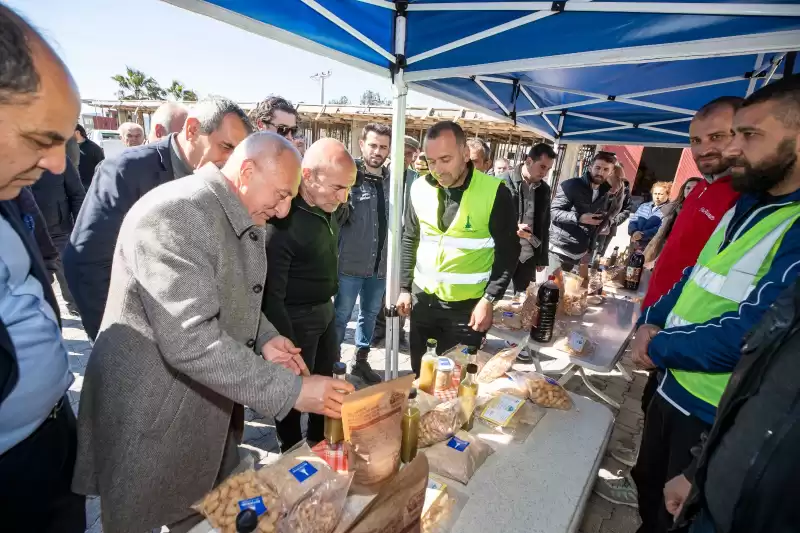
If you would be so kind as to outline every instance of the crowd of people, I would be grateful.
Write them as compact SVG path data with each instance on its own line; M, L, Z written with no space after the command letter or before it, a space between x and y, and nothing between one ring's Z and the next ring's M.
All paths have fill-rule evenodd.
M469 139L458 124L443 120L427 130L423 144L407 136L403 161L388 162L393 131L384 124L368 124L360 134L358 160L338 141L326 137L306 147L294 106L279 96L268 97L248 114L232 101L213 97L190 106L168 102L155 113L148 136L138 124L119 128L127 150L109 159L74 121L80 110L79 91L67 68L31 25L0 4L0 51L5 59L0 82L0 427L0 504L8 531L36 531L78 533L85 530L85 495L100 495L105 532L143 532L166 524L171 531L187 531L202 519L190 506L237 467L246 406L275 419L281 447L322 439L323 416L339 417L343 398L355 385L330 377L358 299L354 382L369 385L382 380L369 364L370 347L387 332L384 311L393 305L410 323L411 369L418 374L428 338L437 338L440 353L459 343L479 346L492 324L493 305L509 289L524 291L539 272L568 271L602 253L627 218L633 249L645 254L654 268L632 347L633 362L651 374L642 402L646 417L641 447L622 458L633 467L630 475L597 490L612 501L638 506L644 533L691 527L695 532L788 531L798 522L790 494L796 475L798 366L791 359L797 343L800 193L800 79L788 75L745 98L723 97L701 107L690 124L691 149L703 177L684 184L677 201L668 202L668 185L655 183L650 201L631 214L631 188L614 153L598 151L583 175L560 181L553 192L546 180L558 155L547 143L534 145L519 164L493 157L485 141ZM77 421L65 393L72 383L58 308L50 285L56 277L69 311L81 320L92 342ZM403 164L403 203L399 300L386 302L390 165ZM300 414L310 413L305 436Z

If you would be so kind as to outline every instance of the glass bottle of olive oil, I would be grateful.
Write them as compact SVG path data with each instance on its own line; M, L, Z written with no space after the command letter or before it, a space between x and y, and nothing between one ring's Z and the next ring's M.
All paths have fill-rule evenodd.
M478 391L477 375L477 364L473 363L469 363L466 368L466 374L458 389L458 397L462 398L462 407L470 416L461 428L468 431L472 429L474 420L474 411L476 407L476 403Z
M418 441L418 432L420 420L420 412L416 404L417 389L412 388L409 394L407 407L403 415L402 426L401 459L403 463L409 463L414 459L417 453Z

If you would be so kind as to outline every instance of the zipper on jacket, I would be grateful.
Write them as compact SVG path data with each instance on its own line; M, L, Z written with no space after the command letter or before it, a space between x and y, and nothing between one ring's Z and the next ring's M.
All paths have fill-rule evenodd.
M302 206L298 205L298 208L307 212L313 215L323 219L325 221L331 235L334 235L330 222L327 218L320 214L307 209Z

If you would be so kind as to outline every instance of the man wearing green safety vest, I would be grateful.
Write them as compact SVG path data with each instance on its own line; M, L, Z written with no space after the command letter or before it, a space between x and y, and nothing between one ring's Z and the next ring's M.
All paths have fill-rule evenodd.
M722 155L732 161L732 187L743 194L734 207L723 216L698 258L696 266L688 269L673 289L644 311L632 347L633 361L641 368L658 368L665 370L662 382L648 408L639 456L631 474L638 490L638 505L642 523L639 532L665 532L672 527L672 517L667 511L664 496L664 483L682 473L692 461L691 448L712 425L720 399L739 357L743 337L761 318L780 293L795 281L800 271L800 169L797 163L800 152L800 76L790 76L763 88L749 97L734 116L732 140Z
M400 280L401 293L397 305L400 315L411 317L410 345L412 369L418 376L427 338L437 339L439 354L457 344L479 345L492 323L493 302L502 297L511 279L520 251L517 230L516 210L510 193L501 180L487 175L475 168L470 159L466 137L461 127L452 122L442 121L427 130L424 147L431 173L414 181L405 215Z

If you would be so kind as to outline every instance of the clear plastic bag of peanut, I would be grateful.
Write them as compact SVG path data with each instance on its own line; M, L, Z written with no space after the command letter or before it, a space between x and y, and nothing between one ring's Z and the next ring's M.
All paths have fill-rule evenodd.
M278 533L329 533L333 531L340 520L353 475L352 473L344 475L339 474L317 485L290 508L284 507L284 513L278 524Z
M551 378L534 372L515 372L511 377L524 385L528 392L528 398L539 406L564 410L568 410L572 408L572 401L569 395L558 382Z
M305 441L303 441L290 450L286 452L275 462L260 469L256 474L259 481L262 485L269 487L280 496L280 500L285 508L291 508L298 501L304 497L316 486L336 477L337 475L324 460L314 453Z
M582 286L584 280L580 276L567 272L563 272L564 285L563 302L562 309L565 314L571 316L580 316L585 312L588 306L587 296L588 297L587 289Z
M495 310L493 314L493 325L512 330L519 330L523 328L522 315L509 310L505 311Z
M232 474L213 489L201 500L191 507L203 515L211 525L222 533L236 533L236 516L244 509L251 508L259 515L258 532L263 533L275 533L276 525L281 513L281 508L277 493L271 488L260 483L256 477L256 473L252 468L241 472Z

